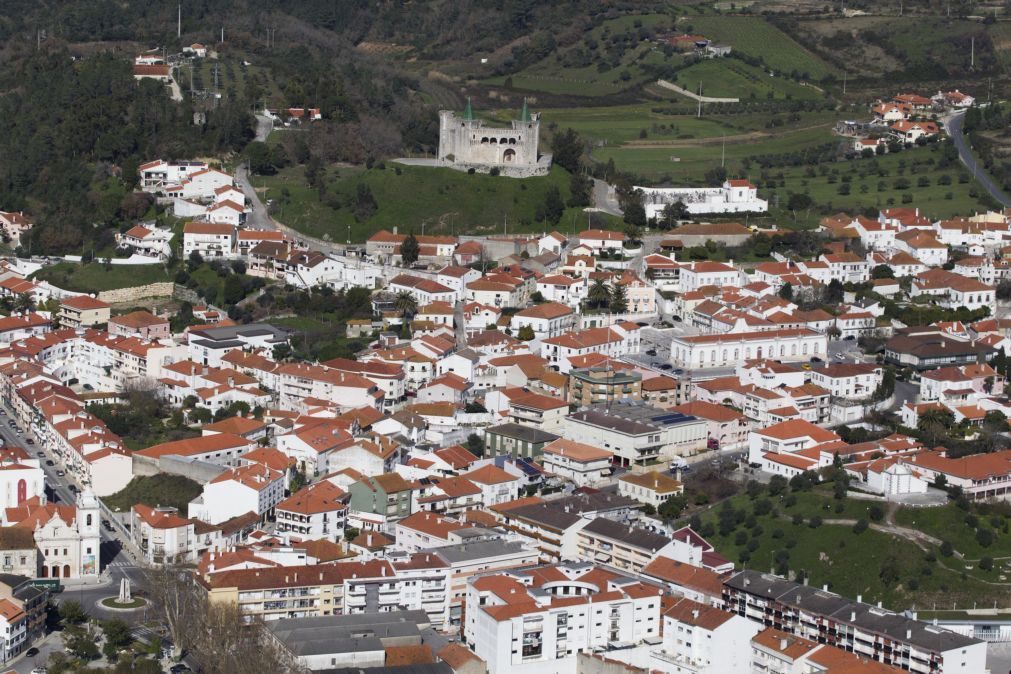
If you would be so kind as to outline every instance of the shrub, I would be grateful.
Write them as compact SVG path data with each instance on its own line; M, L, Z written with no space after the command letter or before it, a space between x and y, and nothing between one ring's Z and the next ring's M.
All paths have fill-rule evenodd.
M816 515L810 519L808 524L810 528L815 529L822 525L822 518Z
M852 527L852 531L856 534L860 534L867 530L869 526L867 520L863 519L859 519Z
M979 562L979 569L986 571L992 571L994 564L992 557L982 557Z
M792 518L792 523L795 525L799 525L803 524L804 520L803 516L799 514L795 514Z
M994 535L991 529L979 529L976 533L976 542L982 547L987 548L994 543Z
M953 546L949 541L943 541L940 547L940 553L945 557L951 557L954 551Z
M872 521L879 522L884 519L885 513L884 509L880 505L874 504L869 508L868 513L869 516Z

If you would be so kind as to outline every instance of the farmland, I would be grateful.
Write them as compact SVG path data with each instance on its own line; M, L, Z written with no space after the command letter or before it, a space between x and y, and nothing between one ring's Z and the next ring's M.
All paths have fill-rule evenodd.
M889 16L859 16L845 19L787 20L784 24L795 38L823 60L842 70L865 77L878 77L900 71L916 79L941 79L987 71L998 66L986 28L977 22L965 20L948 20L938 17L910 17L901 21ZM970 44L975 36L975 67L970 67L972 59Z
M652 69L673 63L648 39L649 31L670 29L671 18L657 14L648 14L637 16L626 16L607 21L587 32L580 41L573 45L558 49L543 59L519 72L504 76L486 78L484 82L491 85L510 86L515 89L591 97L614 94L653 78ZM678 55L673 62L681 62Z
M776 129L775 133L759 133L743 138L730 138L724 149L718 137L705 144L697 142L667 143L660 146L628 145L606 147L594 150L593 156L596 161L603 162L613 159L618 168L654 180L672 180L682 182L699 182L706 171L724 165L730 174L746 174L745 160L758 155L777 154L804 151L820 145L838 142L830 133L832 122L818 122L813 124L782 129Z
M796 72L810 79L819 80L833 73L835 69L806 49L784 32L763 18L730 16L704 15L688 17L686 24L678 28L702 34L716 42L729 45L751 57L760 58L766 66L780 73Z
M824 97L822 91L812 86L806 86L789 79L768 74L758 67L750 65L736 59L730 57L704 60L677 72L676 84L686 89L706 96L721 97L775 99L816 99Z
M941 148L936 145L869 159L858 159L809 167L790 167L751 172L750 177L763 185L762 194L772 206L785 204L791 192L808 194L816 204L830 210L857 210L865 208L884 208L912 203L931 218L944 218L956 215L970 215L987 207L981 195L985 194L962 169L957 162L945 162Z

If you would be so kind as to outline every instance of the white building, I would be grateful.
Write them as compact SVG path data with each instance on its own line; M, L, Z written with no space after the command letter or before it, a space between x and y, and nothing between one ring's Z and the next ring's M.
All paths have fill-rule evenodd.
M543 304L535 305L521 310L512 316L510 320L510 326L515 336L522 328L531 327L535 339L541 340L562 335L573 327L576 321L577 317L572 308L564 304L553 302L548 302Z
M347 492L326 479L306 487L278 503L275 509L276 528L279 533L288 533L306 540L326 539L332 541L338 541L344 537L347 514Z
M607 477L611 471L612 452L601 448L573 441L564 438L560 438L542 447L542 466L546 472L573 482L578 487L592 485Z
M811 382L829 391L832 396L857 400L864 400L870 397L881 383L883 370L882 365L834 363L810 372Z
M653 667L662 671L689 674L716 674L745 673L751 671L751 640L760 630L759 625L745 618L711 606L685 598L679 600L664 613L663 620L663 637L662 650L653 654L660 662Z
M764 358L788 361L806 361L815 356L824 358L828 347L826 335L807 328L795 328L752 332L675 337L671 344L671 363L677 367L689 369L720 368L736 367L739 361Z
M660 590L608 571L588 565L563 566L539 569L543 574L526 576L523 571L508 572L492 576L476 576L468 580L463 638L465 642L487 665L489 674L534 673L576 674L576 653L605 650L614 643L635 644L658 637L660 632Z
M757 188L747 180L726 180L721 187L711 188L670 188L636 187L634 189L642 192L647 219L661 218L665 206L681 201L690 214L766 212L768 208L768 202L757 197Z
M230 257L234 255L236 235L236 227L230 224L203 222L189 222L184 225L183 236L183 256L188 259L191 254L195 252L204 258Z
M250 512L262 517L267 516L284 497L285 481L284 474L258 464L251 464L227 470L204 486L203 494L189 503L189 517L202 520L212 524L217 524Z

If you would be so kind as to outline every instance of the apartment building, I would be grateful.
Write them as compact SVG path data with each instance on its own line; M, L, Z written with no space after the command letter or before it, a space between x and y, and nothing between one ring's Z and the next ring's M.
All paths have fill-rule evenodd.
M466 644L486 662L489 674L556 672L575 674L577 653L600 652L605 655L619 644L623 646L639 644L660 637L661 589L589 564L569 564L512 571L494 575L472 577L468 582L463 638Z
M860 596L854 601L828 591L788 581L780 577L745 569L724 582L724 608L759 624L818 643L824 643L874 660L919 674L975 674L986 670L986 643L861 601Z
M89 295L79 295L63 299L60 303L59 322L62 327L76 328L81 327L91 327L109 322L110 317L111 305Z

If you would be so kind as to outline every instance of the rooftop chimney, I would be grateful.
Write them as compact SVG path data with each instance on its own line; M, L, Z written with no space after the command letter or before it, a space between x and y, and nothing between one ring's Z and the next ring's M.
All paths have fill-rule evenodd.
M906 632L906 639L909 640L912 638L912 631L911 629L907 629Z
M785 651L788 647L789 643L787 638L781 638L780 641L780 649L781 651Z

